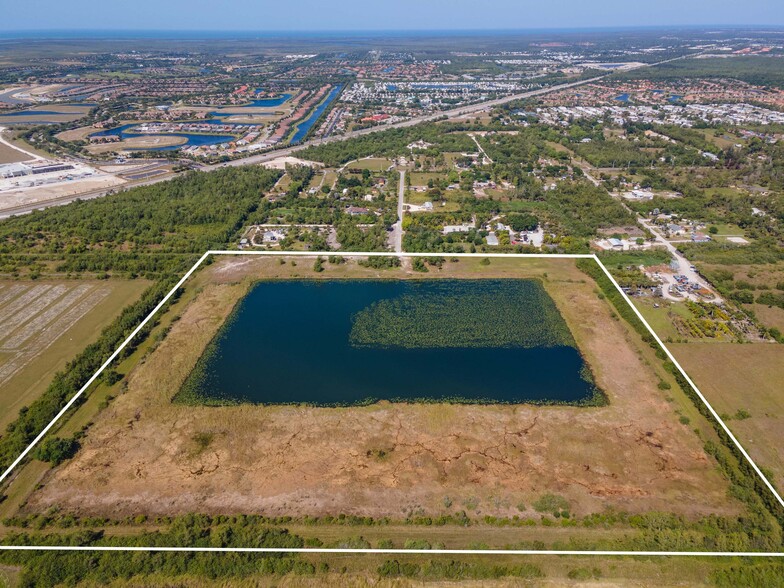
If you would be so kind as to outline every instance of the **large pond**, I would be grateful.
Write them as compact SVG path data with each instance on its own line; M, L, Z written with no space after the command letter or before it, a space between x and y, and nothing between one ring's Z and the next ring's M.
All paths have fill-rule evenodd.
M242 402L270 404L302 403L329 406L382 401L447 401L497 403L591 403L601 397L564 321L540 282L531 280L438 280L400 281L388 280L334 281L296 280L259 282L239 304L208 347L178 395L177 402L223 404Z
M294 95L290 93L285 93L277 96L253 100L245 104L237 106L226 106L227 112L216 111L210 112L210 116L221 117L229 117L242 115L243 109L250 109L263 107L266 108L279 106L283 104ZM273 111L269 113L254 113L253 116L259 116L266 115L271 116L275 114Z
M43 116L72 117L78 118L84 116L85 111L78 111L57 109L59 105L55 104L42 109L37 105L30 109L11 112L5 112L0 111L0 123L13 124L61 124L64 120L43 120L39 118ZM87 104L78 105L76 104L61 104L60 106L92 106ZM18 101L13 104L22 104Z
M202 134L181 132L179 133L142 133L132 131L139 126L137 123L132 123L110 129L94 133L89 136L93 137L110 136L115 135L123 139L146 136L164 136L181 137L187 139L184 144L169 146L149 148L143 148L131 149L138 151L171 151L191 146L216 145L222 143L233 141L235 137L231 135Z

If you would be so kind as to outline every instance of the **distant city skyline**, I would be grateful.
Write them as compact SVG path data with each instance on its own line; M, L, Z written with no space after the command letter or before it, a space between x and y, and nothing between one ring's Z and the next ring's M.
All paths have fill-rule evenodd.
M93 0L29 0L23 6L1 12L0 27L1 32L55 30L59 31L134 30L258 32L464 30L529 30L533 29L659 27L665 26L784 26L784 4L765 0L657 0L644 3L627 0L604 0L589 2L582 0L550 0L544 4L539 0L488 0L480 4L473 0L396 0L392 1L342 0L327 4L321 0L292 0L274 3L261 0L228 0L219 4L205 0L134 0L130 3L100 2Z

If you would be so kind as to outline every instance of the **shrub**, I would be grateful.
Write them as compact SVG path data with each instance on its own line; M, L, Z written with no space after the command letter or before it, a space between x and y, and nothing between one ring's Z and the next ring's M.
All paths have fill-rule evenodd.
M427 540L421 539L409 539L405 541L404 546L405 549L411 549L428 550L432 548L431 544Z
M73 457L78 450L80 446L79 442L73 438L66 439L56 437L52 437L45 440L41 445L36 452L36 458L42 461L48 462L54 465L58 465L64 461Z
M551 512L553 513L569 509L569 502L564 497L554 494L548 493L541 496L540 498L533 502L533 507L536 511L541 513L546 512Z

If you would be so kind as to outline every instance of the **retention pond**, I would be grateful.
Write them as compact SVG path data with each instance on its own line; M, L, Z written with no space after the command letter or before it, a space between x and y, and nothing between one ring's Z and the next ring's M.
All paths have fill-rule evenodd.
M283 404L300 403L323 406L363 404L383 400L407 402L586 404L602 403L603 394L596 390L590 373L561 314L539 281L510 279L449 280L433 279L412 281L378 280L295 280L258 282L241 301L207 348L175 400L179 402L216 405L240 403Z

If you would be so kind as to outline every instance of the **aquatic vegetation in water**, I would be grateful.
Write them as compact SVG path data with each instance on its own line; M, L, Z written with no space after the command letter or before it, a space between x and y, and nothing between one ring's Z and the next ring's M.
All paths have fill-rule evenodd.
M438 280L276 280L257 283L238 304L201 355L176 397L174 402L215 406L249 402L265 404L303 404L321 406L360 406L383 400L414 403L436 402L489 404L510 403L601 405L606 403L563 318L541 282L521 279L491 280Z
M446 348L538 347L575 346L574 340L555 304L540 282L533 280L482 280L428 284L427 291L419 292L415 290L396 297L375 302L354 316L350 336L351 344L358 347Z

